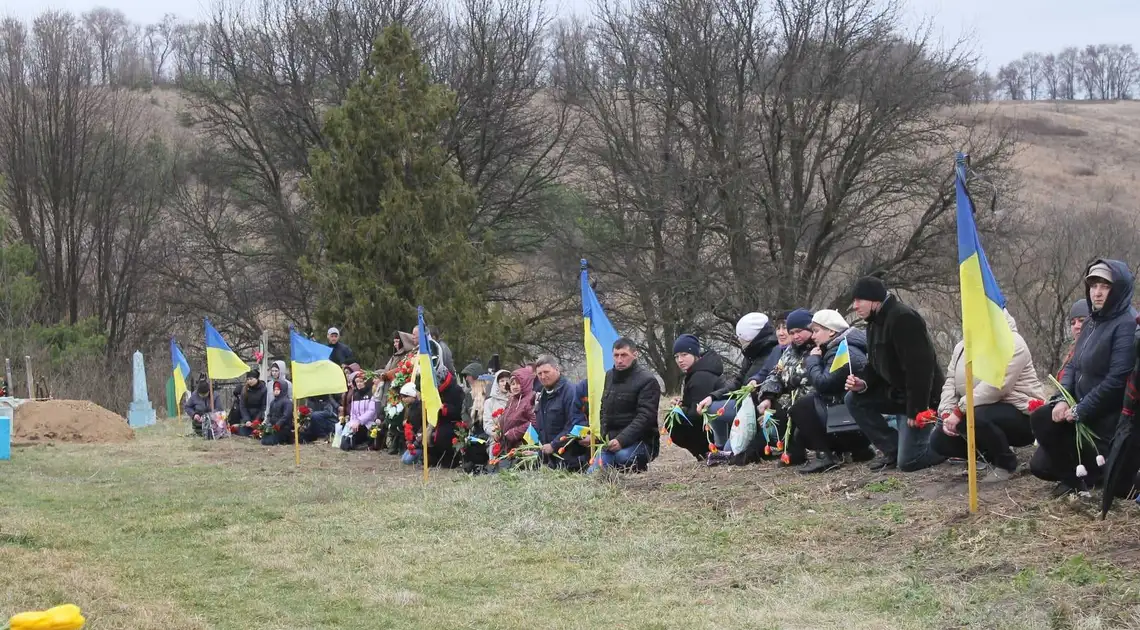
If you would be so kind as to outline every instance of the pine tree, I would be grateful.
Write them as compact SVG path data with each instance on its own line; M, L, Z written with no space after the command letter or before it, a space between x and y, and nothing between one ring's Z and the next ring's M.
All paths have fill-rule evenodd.
M488 307L486 297L489 275L482 248L469 237L477 197L449 162L440 140L443 124L454 112L456 97L446 86L434 84L406 28L390 26L377 38L370 60L340 106L329 111L324 125L325 148L312 152L311 175L304 189L314 208L314 223L318 233L316 250L302 266L318 290L317 319L324 324L340 326L359 357L376 363L391 353L392 333L397 330L410 331L416 320L416 305L424 304L428 323L443 328L457 360L479 354L487 356L501 339L500 315Z

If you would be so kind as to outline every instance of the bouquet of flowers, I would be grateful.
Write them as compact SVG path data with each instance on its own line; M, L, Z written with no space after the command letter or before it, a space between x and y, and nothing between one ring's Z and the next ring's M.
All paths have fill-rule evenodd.
M311 420L312 411L310 407L303 405L298 408L298 429L304 432Z
M469 441L470 431L466 422L460 421L455 423L454 428L454 436L452 439L452 445L458 454L465 454Z
M388 419L398 418L405 410L400 398L399 392L403 385L412 379L415 366L415 353L410 353L396 365L392 380L387 392L387 403L385 407L385 413Z
M267 435L271 435L273 432L273 425L259 419L253 421L250 426L251 430L251 434L255 439L259 439Z

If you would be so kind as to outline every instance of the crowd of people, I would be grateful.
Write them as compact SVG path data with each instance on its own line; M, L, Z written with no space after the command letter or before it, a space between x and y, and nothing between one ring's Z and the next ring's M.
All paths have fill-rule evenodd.
M1129 422L1140 397L1132 379L1137 356L1137 311L1132 307L1133 277L1126 263L1104 259L1089 264L1084 279L1086 297L1073 304L1069 317L1073 341L1057 378L1063 391L1048 394L1011 314L1005 313L1016 344L1001 388L976 380L967 383L963 343L956 344L944 371L923 317L876 277L861 277L853 287L852 311L864 327L854 326L839 311L801 308L772 315L745 313L734 327L744 361L730 376L723 357L692 334L680 334L672 348L683 379L680 395L665 405L666 419L661 422L662 382L639 361L636 343L620 337L611 347L613 368L606 373L600 408L601 433L590 435L588 384L566 378L557 359L545 355L512 370L472 362L457 372L451 352L437 329L430 332L431 363L442 406L424 436L417 355L419 330L394 333L392 358L378 370L363 369L335 327L327 332L333 360L344 368L348 392L299 401L300 441L333 440L342 450L370 449L400 456L404 463L446 467L461 467L470 472L492 472L520 466L543 466L578 472L610 467L633 471L645 470L659 454L664 439L708 465L745 465L768 459L804 474L826 473L850 462L866 463L872 470L918 471L967 454L966 399L972 389L975 409L975 443L985 482L1003 482L1020 466L1015 448L1038 445L1028 464L1033 476L1056 483L1054 495L1084 492L1103 481L1105 460L1121 422ZM276 361L264 382L255 368L236 391L226 420L233 434L258 438L267 445L293 442L294 400L284 361ZM183 405L197 432L203 433L209 409L221 409L220 398L203 379ZM1095 448L1079 448L1078 423L1095 433Z

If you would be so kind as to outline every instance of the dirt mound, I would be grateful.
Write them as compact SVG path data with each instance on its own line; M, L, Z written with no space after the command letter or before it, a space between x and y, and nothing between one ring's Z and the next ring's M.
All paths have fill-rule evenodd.
M15 408L12 441L18 443L64 442L85 443L122 443L133 439L134 433L124 418L92 402L74 400L29 401Z

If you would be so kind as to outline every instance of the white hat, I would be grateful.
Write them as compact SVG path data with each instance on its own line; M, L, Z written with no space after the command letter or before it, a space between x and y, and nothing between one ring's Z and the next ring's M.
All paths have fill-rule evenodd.
M1089 271L1086 276L1086 283L1095 278L1102 279L1111 284L1114 280L1112 269L1106 264L1102 262L1098 262L1090 267Z
M327 335L340 335L339 329L335 327L330 327L328 330Z
M403 384L400 390L400 395L403 396L414 398L418 396L417 390L414 384L410 382Z
M755 339L763 328L768 325L769 319L764 313L754 312L744 315L738 322L736 326L736 336L746 342L750 342Z
M845 331L850 327L843 316L837 310L823 309L815 313L812 317L812 322L837 333L841 333Z

